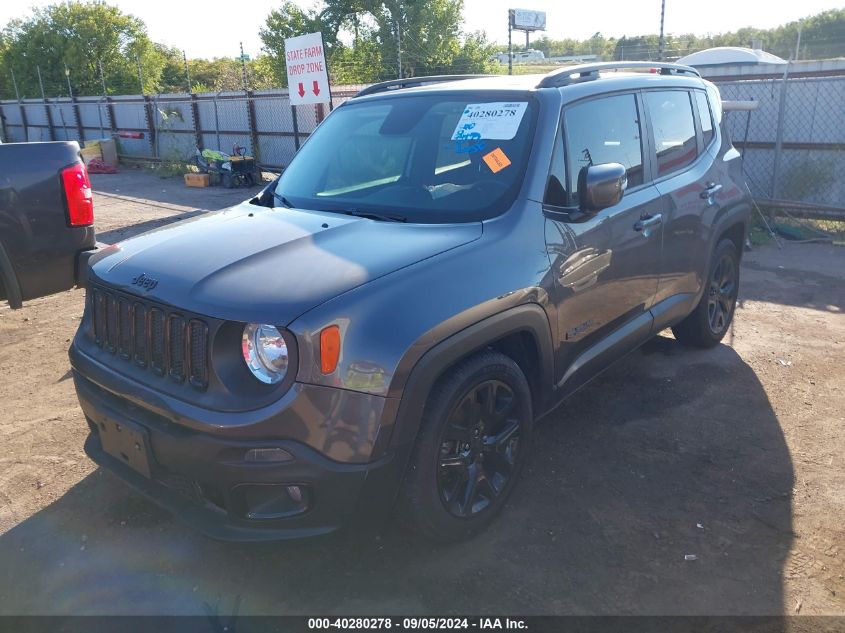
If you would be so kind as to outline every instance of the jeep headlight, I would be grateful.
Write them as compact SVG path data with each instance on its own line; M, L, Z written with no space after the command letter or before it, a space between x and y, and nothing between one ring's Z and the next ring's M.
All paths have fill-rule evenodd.
M242 339L242 350L244 361L251 372L257 379L266 384L276 384L283 380L287 372L289 364L289 353L288 346L282 334L275 326L264 324L247 324L244 329Z

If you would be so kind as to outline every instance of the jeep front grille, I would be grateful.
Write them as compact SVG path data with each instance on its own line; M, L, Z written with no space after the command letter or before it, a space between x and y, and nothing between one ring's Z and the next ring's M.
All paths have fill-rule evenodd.
M168 378L177 383L188 383L197 390L206 390L208 383L208 325L200 319L190 318L161 306L118 294L95 286L90 293L90 309L93 337L98 346L125 361L134 363L138 367L151 370L155 375Z

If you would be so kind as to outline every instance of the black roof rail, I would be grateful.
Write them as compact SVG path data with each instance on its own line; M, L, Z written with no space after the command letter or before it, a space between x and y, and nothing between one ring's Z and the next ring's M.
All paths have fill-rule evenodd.
M645 61L617 61L588 64L574 65L550 72L538 84L536 88L559 87L586 80L597 79L600 72L611 70L640 69L659 69L660 74L664 75L679 74L688 74L693 76L700 77L700 73L692 67L673 63Z
M477 74L473 75L443 75L435 76L415 77L391 80L380 82L367 87L358 92L355 97L359 97L388 91L420 86L425 84L436 83L440 83L488 77L496 75L484 75Z

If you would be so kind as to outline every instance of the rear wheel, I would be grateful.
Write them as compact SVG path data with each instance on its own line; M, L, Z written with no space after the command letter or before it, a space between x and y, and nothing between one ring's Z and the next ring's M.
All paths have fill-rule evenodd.
M437 541L454 541L470 537L486 527L503 507L526 459L532 431L532 410L530 389L523 373L513 360L497 352L487 351L471 357L451 370L438 381L429 397L400 498L400 511L406 524L420 534Z
M697 347L708 348L717 345L728 331L734 314L739 284L739 259L736 247L732 240L724 239L718 245L713 257L703 296L694 311L681 322L672 328L673 334L681 343Z

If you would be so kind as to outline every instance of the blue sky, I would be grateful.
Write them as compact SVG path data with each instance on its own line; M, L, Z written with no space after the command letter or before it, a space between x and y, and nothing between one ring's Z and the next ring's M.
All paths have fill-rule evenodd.
M109 0L113 4L145 21L152 39L186 50L189 57L234 56L238 54L239 41L243 41L246 52L254 56L260 53L261 44L258 33L267 14L281 3L277 0L247 0L240 2L206 0L202 2L147 0ZM509 0L465 0L465 29L486 31L493 41L507 41L507 8L546 10L548 35L553 38L586 38L599 31L608 36L634 35L659 31L660 0L595 0L591 2L562 2L558 0L520 0L515 4ZM666 33L690 33L703 34L730 31L745 26L768 28L826 10L845 7L843 0L804 0L800 2L773 2L769 0L667 0ZM18 3L7 0L0 4L0 26L12 18L28 15L30 7L51 4L51 0L30 0ZM296 0L305 7L315 4L309 0Z

